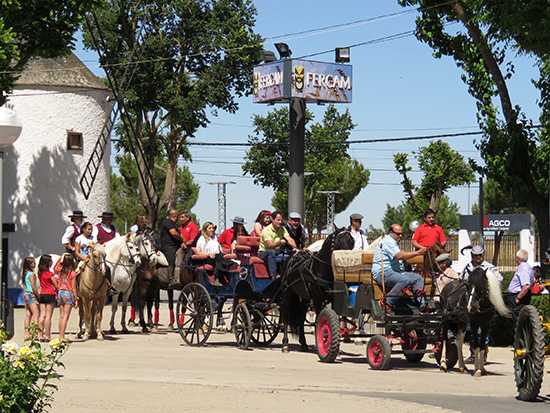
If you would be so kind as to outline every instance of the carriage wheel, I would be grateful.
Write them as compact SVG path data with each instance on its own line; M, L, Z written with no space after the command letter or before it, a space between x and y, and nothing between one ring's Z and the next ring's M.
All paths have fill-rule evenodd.
M448 370L452 369L458 361L458 351L456 343L454 340L447 339L445 343L446 355L446 364ZM440 365L442 353L442 349L441 345L439 345L436 352L434 353L437 364Z
M335 311L331 309L326 308L322 310L317 319L315 337L316 335L316 344L318 356L321 361L326 363L330 363L334 361L339 353L340 337L339 319Z
M235 335L236 341L239 347L243 349L248 349L250 344L251 334L252 330L252 326L250 314L248 308L244 302L238 304L234 311L233 320L232 324Z
M532 401L536 400L540 390L542 382L544 369L544 341L542 324L537 308L531 305L527 305L521 309L517 320L514 344L514 357L515 379L520 399L526 401Z
M201 284L195 283L190 283L183 288L178 298L176 310L176 318L178 330L182 338L188 345L195 346L202 346L207 340L211 332L213 323L213 306L208 292Z
M374 335L369 341L367 346L366 351L367 360L371 368L375 370L388 370L390 365L391 355L391 347L388 341L384 336L378 335Z
M274 341L279 332L279 323L280 315L278 307L270 308L265 311L261 311L257 309L253 310L251 317L252 317L252 323L253 327L251 336L251 340L256 344L262 346L268 345Z
M427 344L426 337L422 330L408 330L402 337L403 342L402 347L405 357L410 363L417 363L421 361L425 353L417 353L413 351L418 350L426 350Z

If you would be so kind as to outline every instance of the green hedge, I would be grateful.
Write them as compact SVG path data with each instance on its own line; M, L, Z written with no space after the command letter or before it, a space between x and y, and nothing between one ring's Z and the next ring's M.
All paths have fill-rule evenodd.
M503 317L498 315L493 318L489 334L491 345L501 347L512 346L514 341L515 325L513 319ZM539 312L543 317L544 322L548 322L550 297L549 295L534 295L531 299L531 304L537 308ZM508 290L508 286L515 272L502 272L504 279L501 285L501 290L505 301L507 304ZM545 330L545 337L546 345L550 345L550 333Z

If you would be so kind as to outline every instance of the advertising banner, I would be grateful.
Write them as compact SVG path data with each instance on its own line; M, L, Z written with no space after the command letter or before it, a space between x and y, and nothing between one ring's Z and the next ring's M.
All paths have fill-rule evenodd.
M533 225L533 216L529 214L496 214L492 215L485 215L483 218L483 231L501 231L518 232L524 229L531 229ZM462 215L460 218L460 228L472 231L479 231L479 215Z
M310 61L301 59L286 59L260 65L254 67L254 103L288 102L292 98L304 99L309 102L326 103L352 103L352 66L343 64Z

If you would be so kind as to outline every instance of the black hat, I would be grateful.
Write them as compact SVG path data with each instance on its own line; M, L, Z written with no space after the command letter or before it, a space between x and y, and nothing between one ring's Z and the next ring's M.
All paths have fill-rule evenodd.
M97 216L100 218L105 219L109 219L113 220L114 218L114 216L112 212L103 212L101 216Z
M78 218L83 219L88 217L84 216L82 211L74 210L71 216L70 214L68 217L73 219Z

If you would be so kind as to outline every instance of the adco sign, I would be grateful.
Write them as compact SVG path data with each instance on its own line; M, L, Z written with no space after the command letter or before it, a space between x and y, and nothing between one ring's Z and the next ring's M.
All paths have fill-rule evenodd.
M518 232L524 229L531 229L532 231L534 216L527 214L503 214L499 215L485 215L483 218L483 231L505 231ZM472 231L479 231L479 215L462 215L460 218L460 228Z

